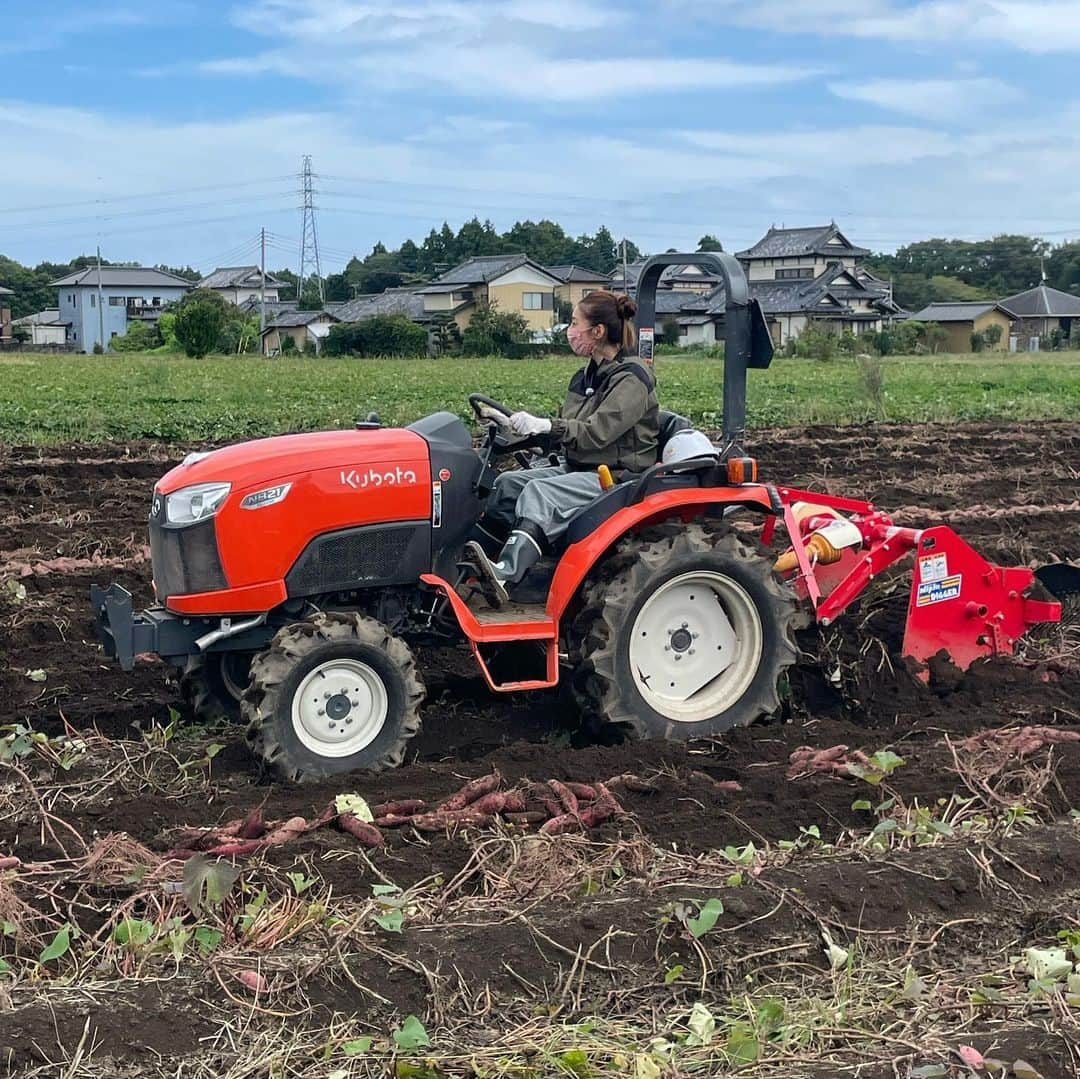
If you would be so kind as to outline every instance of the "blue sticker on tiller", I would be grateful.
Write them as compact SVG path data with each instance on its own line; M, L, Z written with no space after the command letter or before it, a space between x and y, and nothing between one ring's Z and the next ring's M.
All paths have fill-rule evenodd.
M921 607L956 599L961 594L962 574L956 574L939 580L925 581L919 584L916 599L916 606Z

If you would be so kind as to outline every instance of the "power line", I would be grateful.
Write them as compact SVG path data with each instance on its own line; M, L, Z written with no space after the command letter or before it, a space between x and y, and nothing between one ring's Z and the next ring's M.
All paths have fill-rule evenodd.
M313 177L310 155L303 155L301 178L303 186L303 197L300 259L297 292L297 300L302 299L304 278L310 251L317 281L320 303L325 303L324 289L317 235L314 200Z

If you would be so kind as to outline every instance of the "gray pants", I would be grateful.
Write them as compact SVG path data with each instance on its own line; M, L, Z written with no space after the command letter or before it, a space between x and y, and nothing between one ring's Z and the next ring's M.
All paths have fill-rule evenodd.
M520 520L526 520L539 527L550 543L563 535L575 513L595 500L602 491L596 471L568 471L564 465L509 471L500 475L488 500L483 525L494 526L505 535Z

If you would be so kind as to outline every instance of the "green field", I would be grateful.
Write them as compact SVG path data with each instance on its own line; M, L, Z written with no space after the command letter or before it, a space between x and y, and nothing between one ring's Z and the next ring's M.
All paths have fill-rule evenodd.
M538 360L470 359L422 360L282 359L236 356L190 360L182 357L9 354L0 357L0 443L150 439L219 441L248 436L345 426L375 409L385 424L396 426L443 407L468 416L467 394L475 390L531 411L550 414L560 400L576 360L562 357ZM891 421L1080 419L1080 352L1035 355L891 357L884 359L884 417ZM852 360L777 359L769 370L750 372L748 419L750 427L848 423L882 418ZM718 423L723 364L703 358L661 356L656 363L662 404L708 427Z

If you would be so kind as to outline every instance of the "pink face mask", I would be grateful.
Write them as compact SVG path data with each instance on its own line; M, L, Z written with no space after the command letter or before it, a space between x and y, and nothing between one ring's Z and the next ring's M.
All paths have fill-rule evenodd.
M571 324L567 330L567 336L568 342L574 353L582 357L591 356L595 350L596 342L587 332Z

